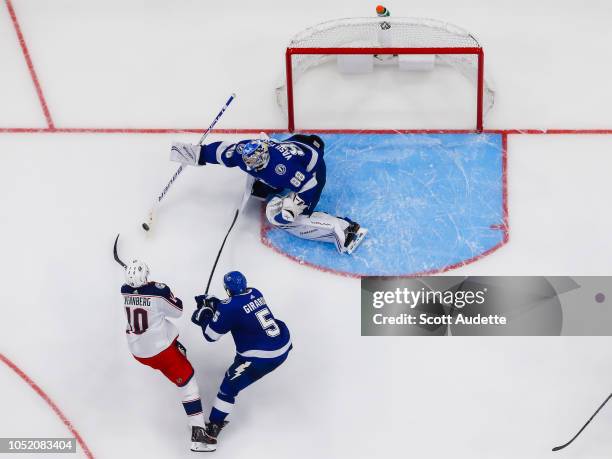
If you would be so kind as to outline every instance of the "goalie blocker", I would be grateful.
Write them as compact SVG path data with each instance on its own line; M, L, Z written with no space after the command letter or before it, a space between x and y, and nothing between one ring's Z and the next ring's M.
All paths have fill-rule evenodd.
M176 142L172 144L170 159L187 165L200 166L207 164L219 164L229 168L238 167L255 179L251 195L267 201L266 210L266 218L273 226L283 229L300 238L324 242L333 243L339 252L350 254L358 247L367 233L366 229L347 217L339 217L315 210L324 187L326 179L326 170L324 158L324 144L321 138L315 135L294 135L282 141L273 140L263 132L258 139L247 139L237 143L217 142L200 146Z

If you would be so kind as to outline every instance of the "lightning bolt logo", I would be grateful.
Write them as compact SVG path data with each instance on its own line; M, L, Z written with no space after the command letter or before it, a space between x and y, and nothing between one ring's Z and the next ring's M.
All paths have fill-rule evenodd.
M236 379L238 377L251 365L251 362L248 361L240 365L235 369L235 373L234 375L230 380Z

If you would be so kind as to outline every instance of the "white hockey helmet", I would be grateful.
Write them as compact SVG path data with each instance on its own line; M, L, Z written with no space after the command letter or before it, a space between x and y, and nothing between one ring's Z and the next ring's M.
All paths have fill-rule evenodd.
M139 260L135 259L128 263L126 267L125 275L127 284L134 288L140 287L148 282L149 270L148 266L143 262Z

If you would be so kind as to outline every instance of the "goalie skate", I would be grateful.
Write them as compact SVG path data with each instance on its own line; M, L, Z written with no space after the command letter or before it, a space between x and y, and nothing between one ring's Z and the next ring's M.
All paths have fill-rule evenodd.
M360 227L358 224L354 223L356 226L355 230L351 231L351 227L348 228L349 232L346 238L344 249L345 253L350 255L356 250L363 240L368 232L368 229Z

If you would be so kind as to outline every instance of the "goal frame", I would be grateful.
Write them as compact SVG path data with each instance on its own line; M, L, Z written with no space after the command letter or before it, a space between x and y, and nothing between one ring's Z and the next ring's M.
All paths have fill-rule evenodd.
M293 56L302 54L345 55L416 55L435 54L473 55L477 56L477 71L476 132L482 132L483 128L484 79L484 52L482 47L303 47L287 47L285 55L288 131L295 132L294 93L293 68L292 61Z

